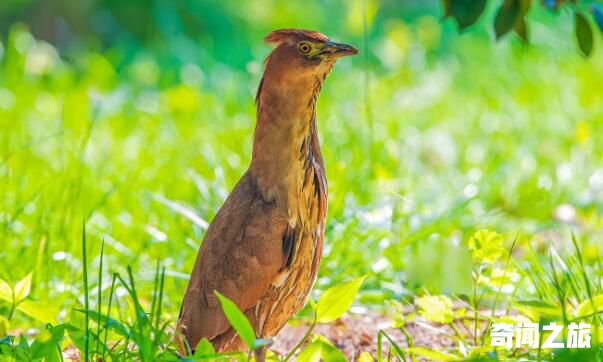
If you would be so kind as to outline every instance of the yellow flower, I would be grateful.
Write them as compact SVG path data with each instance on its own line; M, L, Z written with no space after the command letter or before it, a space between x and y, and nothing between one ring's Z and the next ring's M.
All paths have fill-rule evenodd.
M453 321L454 317L453 308L452 310L453 304L450 298L446 296L441 295L437 296L424 296L417 299L416 302L419 308L420 315L433 322L440 323L449 323Z
M497 261L503 254L505 250L503 246L503 240L502 236L495 232L483 229L478 231L469 239L469 248L471 251L474 260L479 263L487 263L491 264Z

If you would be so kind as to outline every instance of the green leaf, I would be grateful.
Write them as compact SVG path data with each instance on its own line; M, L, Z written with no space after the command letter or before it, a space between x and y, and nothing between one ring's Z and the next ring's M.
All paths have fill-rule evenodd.
M603 313L603 294L599 294L592 297L592 301L590 298L585 300L581 303L579 305L576 309L576 317L582 317L591 315L595 313ZM594 309L592 308L594 304Z
M14 338L16 337L12 336L9 335L2 338L0 338L0 347L5 346L12 346L14 341Z
M83 306L81 303L77 302L75 307L71 309L69 316L69 324L74 327L80 330L84 330L88 327L86 327L86 322L85 317L83 311Z
M278 355L277 355L272 351L271 350L267 350L266 357L266 361L269 362L281 362L281 360Z
M194 357L200 357L208 355L212 355L216 354L216 352L212 344L205 338L203 338L197 345L195 349Z
M254 348L255 338L255 333L251 324L243 312L238 308L236 304L226 297L221 294L217 291L214 292L221 304L223 310L227 318L231 325L250 349Z
M129 329L125 325L118 321L114 319L103 314L99 314L97 310L89 310L88 313L90 320L100 321L101 325L102 326L111 330L120 335L125 337L129 335ZM76 312L79 312L85 315L85 310L81 309L75 309Z
M13 303L13 293L12 289L9 284L5 281L1 279L0 280L0 299L4 300L10 303Z
M25 336L22 333L19 338L18 346L20 350L26 351L29 355L30 351L30 347Z
M60 349L60 343L64 337L66 326L64 325L60 325L41 331L38 335L31 346L32 359L45 358L55 358L57 353Z
M352 304L358 291L366 276L363 276L327 289L323 294L317 304L316 309L317 321L320 323L328 323L341 317L349 308Z
M583 55L588 57L592 52L594 42L592 29L588 21L584 15L576 10L575 15L575 32L579 47Z
M346 359L343 353L324 337L319 335L316 335L312 343L302 350L297 357L295 361L302 362L318 362L322 361L337 362L345 362Z
M69 338L70 341L76 346L79 351L84 351L86 342L86 331L77 327L70 323L70 324L67 325L67 331Z
M14 298L16 303L18 303L24 300L30 293L31 289L32 277L32 273L29 273L28 275L17 283L14 289Z
M524 43L528 43L529 41L529 36L527 23L525 17L520 16L517 20L514 27L514 31L521 39Z
M532 0L518 0L520 4L520 12L518 17L515 23L514 28L515 33L520 37L523 42L528 43L529 41L529 31L527 22L526 17L532 5Z
M421 347L414 347L410 348L403 349L409 353L412 353L424 357L430 361L458 361L462 359L457 356L442 352L427 348Z
M10 323L6 317L0 315L0 338L3 338L8 335L8 333L10 329Z
M537 320L542 317L557 319L562 317L563 312L558 306L544 302L535 300L531 300L527 301L519 301L512 303L516 305L516 309L521 312L527 316L532 320Z
M450 0L449 10L450 12L457 22L459 30L463 30L475 23L483 12L486 6L487 0Z
M515 25L519 18L520 12L520 4L519 0L505 0L499 9L496 15L494 24L495 34L497 40L513 29Z
M55 324L57 323L56 316L59 313L54 308L49 306L40 304L36 302L29 300L24 300L18 305L17 310L36 320L41 322Z

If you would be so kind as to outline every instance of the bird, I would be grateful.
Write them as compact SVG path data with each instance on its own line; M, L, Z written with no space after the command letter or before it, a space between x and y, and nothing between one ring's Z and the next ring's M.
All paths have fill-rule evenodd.
M180 338L181 352L188 344L188 351L193 351L203 337L211 342L217 352L245 351L245 345L228 321L214 292L217 291L234 302L250 321L257 338L268 339L275 337L289 319L306 304L316 278L322 253L327 210L327 183L324 163L319 141L316 114L317 99L327 76L339 58L358 54L358 50L350 45L332 41L320 32L298 29L279 29L269 33L263 40L274 47L264 62L264 71L256 95L256 125L254 133L250 166L242 176L217 213L207 230L199 250L183 300L176 330ZM258 350L255 355L258 360L264 360L265 350Z

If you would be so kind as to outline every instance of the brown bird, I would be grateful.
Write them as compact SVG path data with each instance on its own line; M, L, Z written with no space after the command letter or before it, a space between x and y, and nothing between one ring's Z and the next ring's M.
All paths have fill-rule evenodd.
M334 42L319 32L293 29L284 29L271 32L264 40L276 46L265 61L265 70L256 95L257 112L251 164L219 211L208 229L198 254L183 302L177 329L193 350L203 337L212 342L217 351L242 351L245 347L227 320L215 295L215 289L235 302L249 319L258 338L269 338L275 336L291 317L305 305L315 280L321 257L327 209L327 184L316 124L316 101L326 77L338 58L359 53L356 48L349 45Z

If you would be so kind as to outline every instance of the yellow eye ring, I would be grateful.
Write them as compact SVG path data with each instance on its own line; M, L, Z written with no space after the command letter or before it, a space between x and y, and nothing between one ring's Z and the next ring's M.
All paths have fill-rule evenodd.
M298 46L298 50L303 54L307 54L311 51L311 47L309 43L305 42L300 42Z

